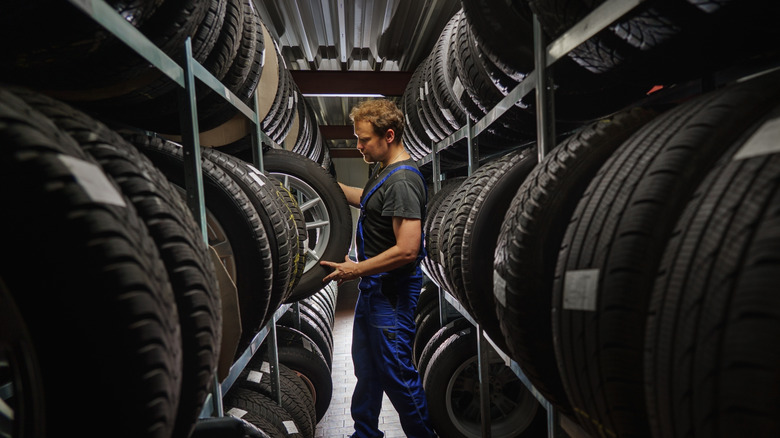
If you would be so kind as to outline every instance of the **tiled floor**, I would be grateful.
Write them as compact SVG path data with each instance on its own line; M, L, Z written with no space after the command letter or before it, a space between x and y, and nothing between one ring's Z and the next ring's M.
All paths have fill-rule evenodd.
M356 380L354 375L350 349L351 343L354 306L357 294L356 285L348 283L339 289L334 328L334 346L332 372L333 384L333 394L328 411L316 427L315 438L344 438L353 433L353 422L350 415L350 401ZM398 416L387 397L385 396L379 422L379 427L385 434L385 438L400 438L405 436L401 428Z

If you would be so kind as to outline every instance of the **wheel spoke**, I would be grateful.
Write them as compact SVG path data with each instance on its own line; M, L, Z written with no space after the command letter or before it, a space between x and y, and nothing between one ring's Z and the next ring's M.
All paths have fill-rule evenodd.
M304 212L314 207L319 204L324 204L321 198L313 198L300 205L299 206L299 207L303 213Z
M306 229L308 230L326 227L327 226L329 226L329 221L320 220L319 221L315 221L307 222L306 225Z

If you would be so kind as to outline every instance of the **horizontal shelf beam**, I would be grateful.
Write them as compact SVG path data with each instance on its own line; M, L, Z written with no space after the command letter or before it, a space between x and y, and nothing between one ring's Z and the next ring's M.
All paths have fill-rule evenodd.
M380 94L384 96L402 96L412 76L412 72L384 72L362 71L323 71L291 70L290 72L294 81L302 94L350 95L375 94Z

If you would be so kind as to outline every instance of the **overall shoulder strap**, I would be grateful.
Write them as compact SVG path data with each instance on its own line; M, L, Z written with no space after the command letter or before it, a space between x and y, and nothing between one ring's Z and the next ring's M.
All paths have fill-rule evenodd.
M371 188L361 201L361 209L366 204L368 200L379 187L393 174L398 171L403 170L410 170L416 173L423 181L423 186L426 192L427 197L427 184L425 183L425 179L421 172L416 168L412 166L406 165L402 165L392 170Z

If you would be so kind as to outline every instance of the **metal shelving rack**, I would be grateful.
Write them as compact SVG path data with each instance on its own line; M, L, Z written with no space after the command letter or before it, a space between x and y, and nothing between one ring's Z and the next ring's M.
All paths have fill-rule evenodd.
M432 145L432 152L418 161L419 166L431 163L432 167L434 192L440 190L442 177L439 153L466 138L468 153L468 176L472 174L479 164L478 136L517 102L536 88L537 151L539 163L555 145L555 129L553 84L548 69L572 50L642 3L647 0L607 0L555 40L547 44L537 17L533 16L533 25L535 68L493 108L481 119L474 123L468 120L466 125L439 142ZM491 438L489 410L489 387L487 381L487 344L489 343L547 411L548 437L564 437L565 433L574 438L589 438L588 434L574 421L558 412L534 386L523 372L518 364L496 346L483 331L479 323L472 318L455 297L439 285L441 318L446 318L448 305L472 323L478 330L478 358L480 382L480 407L482 422L482 437Z
M179 103L184 157L185 185L187 204L200 227L203 239L208 244L201 161L201 154L195 90L195 77L201 81L235 107L254 124L255 129L252 133L253 164L263 173L262 144L268 144L275 148L282 148L262 131L259 114L248 106L192 57L191 41L188 37L183 48L184 60L183 65L179 65L138 30L125 20L103 0L67 0L110 32L179 86ZM279 375L276 322L292 305L284 303L274 314L272 319L255 336L249 346L231 367L228 377L221 384L215 374L213 390L203 407L201 417L223 416L222 396L227 392L263 342L267 340L269 344L272 395L277 404L281 404L281 394L279 390ZM258 109L258 98L255 92L253 106Z

